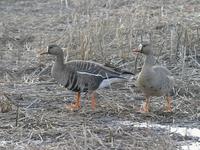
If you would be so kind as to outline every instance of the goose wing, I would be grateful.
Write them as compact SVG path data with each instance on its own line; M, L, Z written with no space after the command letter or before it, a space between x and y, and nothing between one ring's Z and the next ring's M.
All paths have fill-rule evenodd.
M165 67L161 66L155 66L152 68L156 73L160 74L164 74L170 76L171 76L171 72Z
M171 72L166 68L161 66L154 66L153 69L156 73L157 80L155 81L158 81L153 84L156 84L164 93L168 93L173 89L174 83L174 79Z
M120 82L126 80L126 78L119 76L122 74L121 73L116 71L97 63L88 61L71 61L65 64L64 78L65 81L64 82L65 84L63 85L69 89L69 90L76 91L81 90L79 91L96 90L97 88L101 88L108 87L111 83Z
M121 75L124 74L130 74L130 72L125 72L120 70L116 70L113 68L107 67L101 64L95 62L87 61L75 60L77 61L71 61L66 64L70 66L70 68L74 68L72 69L79 74L85 74L93 76L101 76L103 78L122 78Z

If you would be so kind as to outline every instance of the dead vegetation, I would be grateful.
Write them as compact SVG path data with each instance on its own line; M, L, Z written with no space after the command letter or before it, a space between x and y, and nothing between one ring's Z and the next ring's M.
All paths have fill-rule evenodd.
M122 126L114 122L129 120L136 122L154 122L162 124L170 124L189 125L198 128L200 117L199 97L200 89L200 54L199 21L200 3L195 0L172 1L158 0L149 1L139 0L111 0L107 1L103 0L67 0L29 1L1 0L0 5L0 16L1 20L0 29L0 93L0 108L1 112L6 106L6 113L0 113L0 149L105 149L179 149L178 138L163 130L155 130L130 126ZM141 94L134 85L134 80L123 87L117 85L108 90L107 89L98 91L98 106L95 112L90 111L89 102L83 94L83 108L78 112L67 112L62 105L73 101L73 93L57 85L51 78L49 73L53 57L40 57L39 53L48 45L54 43L61 45L65 49L66 60L78 59L93 60L98 62L111 64L120 68L125 68L137 73L143 62L141 57L137 57L130 51L142 41L148 41L152 43L157 55L158 62L168 67L172 72L176 80L173 114L166 114L162 112L164 106L162 98L153 98L151 104L151 113L147 115L135 113L141 104Z

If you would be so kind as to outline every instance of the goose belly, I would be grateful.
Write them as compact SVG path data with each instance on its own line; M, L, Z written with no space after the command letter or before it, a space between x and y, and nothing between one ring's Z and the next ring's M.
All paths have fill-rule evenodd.
M145 95L154 96L162 96L164 93L162 89L162 85L155 84L158 82L156 81L155 81L151 78L147 78L141 77L139 78L138 79L136 85L137 83L137 85L142 91Z
M161 96L165 94L160 90L156 88L152 87L145 87L140 89L146 94L144 95L155 96Z
M88 91L95 91L99 86L102 81L102 78L100 77L90 76L83 74L74 74L70 75L68 80L65 81L65 87L70 90L75 91L87 92Z

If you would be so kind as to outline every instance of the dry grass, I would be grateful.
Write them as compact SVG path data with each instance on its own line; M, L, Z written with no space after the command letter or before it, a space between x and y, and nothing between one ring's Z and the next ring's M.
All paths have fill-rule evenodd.
M107 1L103 0L86 0L82 1L76 0L68 0L28 1L2 0L0 3L0 15L1 19L0 30L0 42L1 46L0 51L0 75L1 93L0 98L4 103L12 104L12 108L6 113L0 113L0 149L105 149L174 149L178 148L177 142L180 140L166 131L140 128L115 124L115 121L122 121L129 120L139 122L144 122L149 121L164 124L169 124L190 125L198 128L200 114L199 99L200 87L199 80L200 68L199 21L200 3L195 0L172 1L156 0L151 1L137 0L111 0ZM173 104L173 114L168 114L162 113L164 105L162 98L153 98L151 105L151 114L145 115L136 113L137 109L141 105L142 101L138 99L143 95L133 86L134 80L123 87L119 85L108 90L102 90L98 91L98 104L96 112L91 112L89 100L82 101L83 108L79 111L75 112L69 112L64 109L63 104L70 103L73 99L73 93L55 84L49 75L49 71L52 64L53 57L40 57L39 54L48 45L54 43L61 45L64 48L67 60L77 59L92 60L102 63L107 63L136 72L137 73L143 62L139 55L136 65L136 56L130 51L142 41L147 41L152 43L157 55L158 62L169 68L172 72L176 80L176 91ZM2 111L2 102L0 105ZM84 95L82 99L86 99ZM7 98L2 94L7 95Z

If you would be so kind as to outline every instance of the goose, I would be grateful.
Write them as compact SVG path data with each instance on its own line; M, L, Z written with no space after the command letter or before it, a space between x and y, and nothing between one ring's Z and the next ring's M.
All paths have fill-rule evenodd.
M69 109L72 110L76 110L81 108L81 101L80 103L81 96L81 92L85 92L91 95L91 104L92 110L95 110L96 104L95 91L102 88L109 87L111 83L124 82L128 80L124 75L134 75L133 73L126 71L119 70L114 68L103 66L105 65L95 62L91 61L77 60L68 61L67 63L64 63L64 53L61 47L57 45L49 45L46 52L41 53L41 55L48 54L56 56L56 60L51 69L51 76L60 84L69 90L76 92L75 101L75 102L71 104L66 106L68 110Z
M133 52L141 53L145 55L144 63L142 67L142 69L137 78L136 82L136 86L141 89L145 96L145 101L141 108L140 107L140 112L145 113L149 112L150 97L155 96L165 96L167 103L165 112L172 112L172 105L171 107L172 101L172 96L174 84L174 79L169 70L165 67L157 65L154 64L156 64L156 60L150 43L139 44L138 48L134 49Z

